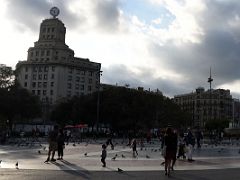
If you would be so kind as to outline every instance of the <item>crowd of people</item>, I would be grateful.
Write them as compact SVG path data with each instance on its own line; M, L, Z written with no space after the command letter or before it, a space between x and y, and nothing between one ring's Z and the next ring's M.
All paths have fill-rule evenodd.
M201 148L201 140L203 137L201 131L196 131L194 135L189 127L187 133L179 132L171 127L167 127L164 133L160 136L162 152L162 156L164 157L164 161L165 162L161 163L165 165L165 175L170 177L170 172L174 170L174 166L177 159L180 158L187 159L187 161L192 162L194 161L192 155L195 144L195 138L197 142L197 148ZM67 130L63 132L63 129L59 129L58 126L54 126L53 130L49 132L48 140L49 144L49 148L47 160L45 161L46 163L50 161L54 162L57 160L62 160L64 154L63 152L65 147L65 143L68 144L71 136L71 131ZM103 167L106 167L107 148L109 145L113 151L114 145L112 141L112 136L109 136L106 141L106 143L102 144L101 162ZM137 146L138 143L136 138L132 137L127 145L132 148L132 155L135 159L138 155ZM139 143L142 150L143 144L143 139L142 137ZM148 134L147 138L147 142L150 143L151 139ZM55 159L55 151L59 152L58 153L58 157L59 158Z

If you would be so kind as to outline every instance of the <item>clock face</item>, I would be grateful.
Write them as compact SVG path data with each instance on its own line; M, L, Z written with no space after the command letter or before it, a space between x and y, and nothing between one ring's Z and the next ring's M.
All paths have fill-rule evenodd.
M60 12L58 8L56 7L54 7L50 9L50 13L54 18L59 15L59 11Z

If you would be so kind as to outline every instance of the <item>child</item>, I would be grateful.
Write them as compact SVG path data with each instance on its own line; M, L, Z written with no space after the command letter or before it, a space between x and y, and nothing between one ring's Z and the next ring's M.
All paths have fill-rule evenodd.
M103 163L102 167L106 167L106 161L105 160L107 156L106 145L104 144L102 145L102 149L101 162Z

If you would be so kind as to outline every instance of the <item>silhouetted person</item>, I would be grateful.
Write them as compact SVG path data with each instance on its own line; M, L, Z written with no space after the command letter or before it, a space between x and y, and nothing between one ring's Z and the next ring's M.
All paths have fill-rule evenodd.
M103 143L102 148L101 161L103 165L101 166L106 167L106 161L105 161L107 156L106 145L104 144Z
M58 147L58 160L63 159L63 151L65 144L64 143L65 137L64 136L63 129L60 129L59 132L57 139Z
M53 130L49 132L49 139L48 137L49 145L48 157L47 160L44 162L48 162L49 160L54 162L55 161L57 160L55 159L54 158L55 152L57 149L58 143L57 145L58 130L58 126L55 125ZM51 160L50 158L51 156Z

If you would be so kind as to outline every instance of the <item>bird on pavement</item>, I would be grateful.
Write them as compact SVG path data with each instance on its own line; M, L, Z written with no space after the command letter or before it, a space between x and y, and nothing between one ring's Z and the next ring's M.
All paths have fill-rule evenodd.
M146 158L150 158L150 156L146 155Z
M87 152L83 154L85 155L83 156L87 156Z
M38 153L41 154L41 152L42 151L38 150Z
M115 155L112 159L112 160L116 160L116 156Z
M15 167L16 165L16 169L18 169L18 162L16 162Z
M73 145L74 146L76 146L74 142Z
M0 165L2 161L3 160L0 160Z
M122 153L122 158L126 158L125 157Z
M44 152L46 149L46 147L43 147Z
M123 170L119 168L118 167L118 172L123 172Z

